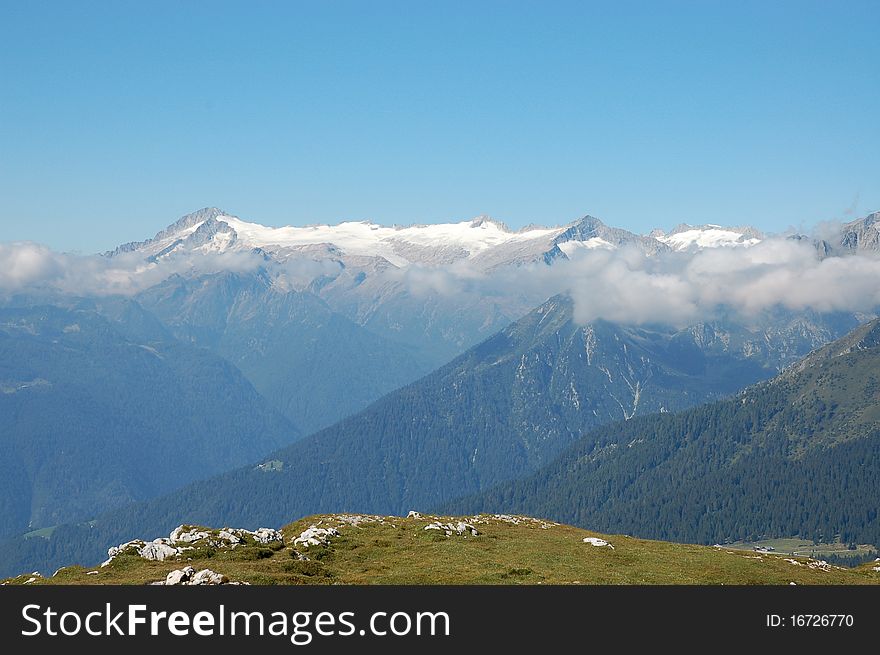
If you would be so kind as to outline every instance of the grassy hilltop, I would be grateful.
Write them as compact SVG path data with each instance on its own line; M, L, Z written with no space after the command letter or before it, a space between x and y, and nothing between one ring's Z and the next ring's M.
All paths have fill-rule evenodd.
M880 562L853 569L838 568L807 558L638 539L619 535L603 535L538 519L500 515L460 517L412 516L408 518L337 514L307 517L281 528L283 539L260 543L249 535L233 546L223 543L220 530L192 528L193 535L200 530L206 535L189 542L169 542L186 549L161 562L144 559L133 547L114 557L107 565L91 568L76 566L65 567L48 579L27 574L7 580L3 584L146 584L165 580L167 573L190 565L197 571L208 568L232 581L257 585L270 584L791 584L880 584ZM309 545L296 540L312 527L313 544ZM440 529L427 529L441 523Z

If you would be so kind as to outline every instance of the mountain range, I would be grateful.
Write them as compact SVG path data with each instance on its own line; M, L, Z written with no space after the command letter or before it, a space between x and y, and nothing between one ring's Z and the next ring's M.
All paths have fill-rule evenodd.
M58 292L1 297L0 394L5 501L0 509L0 537L31 531L0 546L4 572L98 558L107 544L149 531L166 531L180 522L270 524L314 512L360 511L390 513L437 507L466 495L474 503L549 470L570 452L604 438L601 426L667 424L683 410L728 397L785 369L816 349L848 333L873 315L778 308L748 317L733 312L683 326L578 320L572 298L509 285L492 294L449 291L434 274L446 269L490 279L512 269L540 272L588 251L628 250L650 259L715 249L733 251L758 245L766 236L751 227L683 226L639 236L588 216L565 226L514 230L488 218L443 225L384 227L365 222L269 229L210 207L181 218L151 239L122 245L103 257L136 262L140 268L172 271L165 278L129 297L80 298ZM876 252L880 214L872 214L812 243L821 258ZM701 540L742 532L736 518L678 534L669 523L643 526L655 536ZM205 271L186 264L198 256L235 257L234 264ZM840 529L848 535L874 534L861 518ZM831 523L801 525L801 529L828 536ZM723 450L699 453L719 460L730 454ZM562 517L585 526L584 516ZM608 520L596 509L589 520Z

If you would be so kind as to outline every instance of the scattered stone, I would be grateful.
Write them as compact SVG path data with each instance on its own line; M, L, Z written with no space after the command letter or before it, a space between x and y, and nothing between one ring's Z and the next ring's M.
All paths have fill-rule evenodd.
M807 563L807 565L810 569L821 570L826 572L830 572L832 568L826 561L822 560L812 560Z
M23 583L26 584L30 584L38 580L38 577L30 577Z
M168 538L160 538L147 543L140 539L130 541L108 549L108 559L100 565L105 568L118 556L125 553L135 553L145 559L152 561L164 561L170 558L181 556L184 552L193 550L194 546L177 544L191 544L202 541L213 547L227 547L234 548L244 543L247 538L259 544L268 544L274 542L283 542L283 537L280 531L269 528L260 528L255 531L230 528L223 528L213 535L211 531L194 527L181 525L174 529Z
M274 542L279 542L283 543L283 534L278 530L262 527L251 533L255 541L262 544L268 544Z
M796 560L785 558L784 561L796 566L802 566L802 563Z
M230 583L227 576L213 571L209 569L204 569L197 571L191 566L187 566L182 569L172 571L168 573L164 582L151 583L156 585L175 586L183 585L190 586L216 585L229 584L247 584L245 583Z
M194 585L217 585L229 583L227 576L215 572L209 569L204 569L194 574L189 584Z
M583 543L588 543L596 547L608 547L614 550L614 546L608 542L602 539L593 537L587 537L583 539Z
M333 517L340 525L350 525L358 527L363 523L376 523L385 524L384 518L379 516L361 515L338 515Z
M876 566L878 567L872 567L872 570L875 572L880 572L880 566Z
M529 525L543 529L547 529L558 526L560 524L531 517L502 514L493 514L491 515L479 515L475 516L470 519L474 524L487 524L493 521L498 521L515 525Z
M420 519L423 517L422 516L419 512L412 510L410 511L409 511L406 518L410 519Z
M85 574L87 575L95 575L99 574L99 571L95 570L96 571L90 571Z
M264 527L253 531L237 528L231 528L225 527L217 533L217 541L213 541L212 545L219 546L230 545L233 547L242 544L249 539L261 544L267 544L273 542L283 542L283 537L280 531L273 529Z
M438 521L425 526L424 530L434 530L443 531L448 537L455 533L461 536L465 534L465 532L469 532L474 536L478 536L479 532L472 524L461 521L454 524L452 523L441 523Z
M330 538L339 536L339 531L335 528L322 528L312 525L298 536L294 541L294 545L302 545L306 547L313 546L325 545L329 544Z

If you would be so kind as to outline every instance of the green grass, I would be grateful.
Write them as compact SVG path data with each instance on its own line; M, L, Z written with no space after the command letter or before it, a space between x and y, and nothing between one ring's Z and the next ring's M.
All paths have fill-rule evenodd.
M31 531L23 535L25 538L38 537L49 539L58 526L51 526Z
M480 534L447 535L424 527L436 517L413 518L379 517L374 522L339 526L340 535L331 539L329 545L297 548L309 561L297 560L292 541L311 525L323 527L340 525L336 514L308 517L282 528L286 544L263 545L249 544L233 548L198 547L173 561L151 562L132 554L119 556L104 568L67 567L49 578L35 580L30 584L145 584L163 579L169 571L190 565L197 569L208 568L228 576L230 580L260 584L722 584L880 584L880 573L868 565L854 569L832 568L828 571L810 568L808 558L795 558L801 565L785 562L785 556L742 551L728 546L719 548L645 540L619 535L601 535L569 526L530 521L516 525L495 518L463 519L475 524ZM615 548L597 547L582 541L585 536L605 538ZM22 584L32 576L25 575L5 581L9 584Z
M777 554L806 556L820 559L828 556L835 555L841 557L852 557L872 554L879 555L873 545L859 545L853 550L848 549L846 544L840 542L815 544L811 541L799 538L775 538L773 539L765 539L752 542L741 541L725 545L731 549L752 551L756 547L772 547Z

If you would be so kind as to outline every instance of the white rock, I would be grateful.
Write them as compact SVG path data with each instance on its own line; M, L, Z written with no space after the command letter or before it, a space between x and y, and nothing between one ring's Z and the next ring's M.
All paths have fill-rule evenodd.
M209 537L209 532L195 528L184 529L186 528L181 525L174 529L171 533L169 539L170 543L190 543Z
M186 584L191 579L195 572L193 566L188 566L179 570L173 570L167 574L164 584L167 585L177 585Z
M108 548L108 559L101 563L100 567L106 567L119 555L128 552L139 552L140 549L144 547L145 543L143 540L137 539L115 546Z
M166 577L165 582L152 583L156 584L169 586L186 585L192 586L205 585L218 585L230 583L227 576L213 571L209 569L204 569L196 572L192 566L187 566L182 569L171 571Z
M209 569L204 569L194 574L188 584L193 585L220 585L228 582L227 576L215 572Z
M542 529L548 529L556 527L560 524L552 522L525 516L518 516L503 514L494 514L492 515L479 515L472 517L471 521L475 524L487 524L493 521L499 521L515 525L530 525L538 527Z
M830 572L832 567L826 561L822 560L813 560L807 563L807 565L810 569L819 570L826 572Z
M243 541L240 535L240 531L236 529L225 528L220 530L217 536L217 538L230 544L239 544Z
M423 517L422 516L419 512L412 510L407 513L407 518L416 519L420 519Z
M95 570L96 571L90 571L85 574L87 575L95 575L99 574L99 571Z
M263 527L256 530L255 532L251 533L255 541L262 544L268 544L274 542L279 542L283 543L283 536L281 532L277 530Z
M593 537L587 537L583 539L583 543L588 543L596 547L608 547L614 550L614 546L608 542L602 539Z
M460 536L469 531L473 536L477 536L479 533L475 527L469 523L461 521L455 524L451 523L441 523L438 521L429 524L422 529L427 530L436 530L444 532L448 536L452 536L453 533L457 533Z
M334 516L333 519L342 525L350 525L358 527L363 523L376 523L385 524L384 518L379 516L365 515L348 515L344 514Z
M464 532L469 531L473 536L477 536L478 532L476 528L471 524L459 521L455 527L455 531L460 535L464 534Z
M319 528L313 525L301 533L294 541L294 545L313 546L324 545L329 543L331 537L339 536L339 531L335 528Z
M179 554L177 549L167 544L164 539L158 539L154 541L146 544L137 553L144 559L152 561L163 561L169 558L177 556Z
M29 579L24 582L24 584L30 584L34 582L39 578L35 577L30 577Z
M111 560L117 556L131 550L138 551L146 544L143 540L137 539L109 548L107 552L110 559Z

